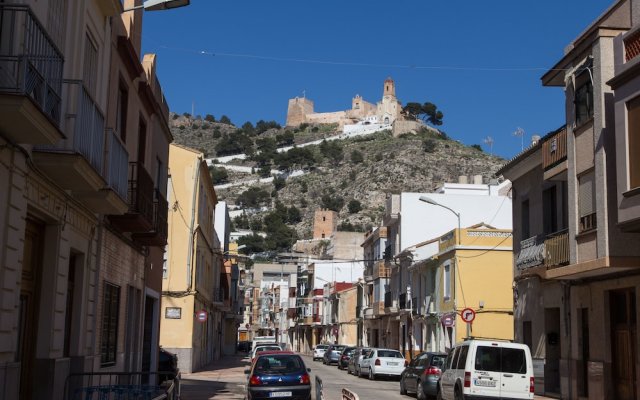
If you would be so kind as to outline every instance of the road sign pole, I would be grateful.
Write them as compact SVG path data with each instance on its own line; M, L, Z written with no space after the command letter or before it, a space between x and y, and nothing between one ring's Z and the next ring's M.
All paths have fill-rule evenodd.
M467 339L471 337L471 324L472 323L468 322L466 324L466 335Z

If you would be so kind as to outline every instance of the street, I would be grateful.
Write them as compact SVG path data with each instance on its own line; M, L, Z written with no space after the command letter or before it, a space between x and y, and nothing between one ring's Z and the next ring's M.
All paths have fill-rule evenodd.
M343 388L347 388L357 394L360 399L409 399L412 397L399 395L399 379L389 378L383 378L379 380L373 381L363 377L359 378L344 371L339 369L334 365L329 366L323 365L321 361L313 361L311 357L302 355L305 363L311 370L312 379L315 383L315 376L317 375L322 379L324 399L330 400L337 399L341 399L341 392Z

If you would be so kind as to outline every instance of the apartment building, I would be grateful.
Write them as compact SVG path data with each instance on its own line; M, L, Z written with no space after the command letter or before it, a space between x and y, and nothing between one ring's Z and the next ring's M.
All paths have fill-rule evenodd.
M172 204L168 220L169 230L168 245L162 290L162 329L159 342L165 349L178 355L179 368L183 371L190 372L197 370L208 364L221 355L219 332L222 323L219 308L223 306L224 292L220 290L221 284L222 252L214 227L214 211L218 199L202 152L172 143L170 147L169 170L169 200Z
M639 91L636 65L640 4L634 1L617 1L567 46L563 57L542 78L543 85L561 87L565 94L566 124L514 158L500 172L514 184L514 230L515 320L516 340L530 344L536 365L536 392L557 395L567 399L588 398L636 399L638 395L637 293L640 282L640 238L637 227L638 212L635 182L637 150L635 146L635 104Z
M4 382L0 398L43 399L62 398L66 378L70 373L153 370L157 367L160 286L166 231L166 169L171 136L168 126L168 108L155 73L157 63L153 55L140 56L142 11L123 13L134 1L28 1L1 2L0 49L0 181L1 191L0 280L4 294L0 300L0 381Z

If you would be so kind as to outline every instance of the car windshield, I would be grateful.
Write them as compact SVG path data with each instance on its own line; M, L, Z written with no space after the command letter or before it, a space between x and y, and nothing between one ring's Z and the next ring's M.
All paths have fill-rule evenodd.
M354 353L356 349L354 348L346 348L343 352L344 355L352 355Z
M328 345L319 345L315 347L317 348L316 349L322 350L326 350L328 347Z
M377 355L379 356L377 357L399 358L403 358L402 354L400 352L391 350L379 350Z
M304 365L300 357L296 355L285 355L264 355L259 357L254 370L254 374L278 375L279 374L290 374L304 372Z
M446 357L447 356L441 355L433 355L433 356L431 360L431 366L437 367L438 368L442 368L443 364L444 366L444 361Z
M335 346L333 350L336 351L340 352L347 346Z
M275 351L280 350L282 349L278 346L266 346L262 347L258 347L256 350L256 353L260 352L269 351Z

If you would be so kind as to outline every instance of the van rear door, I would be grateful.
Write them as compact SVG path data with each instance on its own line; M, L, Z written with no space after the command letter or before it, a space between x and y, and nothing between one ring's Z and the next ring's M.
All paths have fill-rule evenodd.
M497 345L477 345L474 361L474 368L470 375L469 391L468 393L474 395L499 398L501 394L501 352L502 348Z
M502 349L501 362L502 366L501 383L501 389L500 396L505 398L522 399L529 399L533 398L533 394L530 390L532 373L533 368L531 364L531 359L528 348L505 345Z

